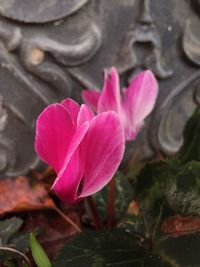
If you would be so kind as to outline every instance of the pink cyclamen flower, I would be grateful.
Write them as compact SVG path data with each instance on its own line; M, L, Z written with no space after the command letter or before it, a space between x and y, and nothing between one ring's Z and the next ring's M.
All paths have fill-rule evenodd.
M68 98L61 103L51 104L40 114L37 120L36 127L35 150L42 160L52 166L56 173L57 177L52 187L60 199L66 202L71 203L75 202L96 192L103 188L112 178L122 159L125 145L123 127L117 114L111 111L102 113L96 116L93 113L84 103L81 107L75 102Z
M121 96L120 94L119 77L116 69L114 67L108 72L105 71L105 77L104 86L102 92L95 90L82 90L82 97L84 102L96 112L99 113L111 110L115 111L119 115L124 126L126 140L134 140L142 127L144 123L144 120L150 113L152 111L156 101L158 93L158 84L152 72L149 70L144 71L138 74L130 83L128 87L123 89L123 95Z

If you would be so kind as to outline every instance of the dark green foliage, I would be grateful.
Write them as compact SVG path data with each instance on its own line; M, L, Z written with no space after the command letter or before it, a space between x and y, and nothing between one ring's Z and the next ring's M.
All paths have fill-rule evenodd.
M53 265L55 267L102 267L106 266L141 267L200 267L200 222L198 228L198 217L200 219L200 109L198 108L187 124L184 131L184 143L180 151L174 159L158 162L149 163L143 168L139 174L128 176L132 178L133 192L130 188L129 182L119 177L116 180L116 186L117 198L116 202L117 220L123 218L120 224L120 229L108 230L104 230L96 232L86 232L78 236L66 244L56 259ZM176 235L173 234L166 236L161 229L161 226L167 217L179 216L189 216L190 223L189 227L193 227L192 219L195 218L194 229L190 229L184 233L178 232L180 225L175 229ZM104 188L101 192L97 193L94 198L103 219L106 220L107 213L107 197L108 189ZM139 216L127 215L124 214L130 200L133 196L138 200L140 208Z
M19 230L24 222L19 218L15 217L9 219L1 221L0 222L0 263L2 263L6 261L7 266L12 266L13 262L12 263L12 259L15 259L20 258L20 255L16 253L8 251L5 250L6 247L18 250L20 252L24 253L28 251L29 249L28 241L28 237L27 233L23 233L19 232ZM4 250L1 249L2 247Z
M139 267L143 261L144 253L144 249L137 245L136 239L121 229L115 229L113 230L106 230L95 232L86 232L80 235L70 242L63 248L58 257L55 261L53 265L55 267L87 267L91 266L95 267L112 266L123 266L130 267L132 266Z
M170 237L162 242L157 239L157 242L151 250L147 249L138 238L138 237L126 232L121 229L115 229L113 230L104 230L96 232L86 232L78 236L66 244L57 257L53 264L53 267L104 267L109 266L132 267L175 267L200 266L199 257L200 234L183 236L176 238Z
M126 212L128 205L130 201L133 197L133 190L129 182L126 178L122 173L118 172L115 176L115 207L116 221L118 221L123 217ZM105 220L107 219L107 212L108 206L107 208L108 202L108 186L103 188L103 189L92 196L95 203L102 219Z
M0 244L4 246L9 244L10 243L10 239L12 239L13 235L17 233L21 226L22 226L23 222L20 218L14 217L13 218L1 221L0 222Z
M184 165L177 161L167 161L161 163L149 164L143 169L141 173L138 177L138 182L136 185L136 194L142 204L143 208L147 209L154 215L153 210L159 209L161 203L175 213L178 213L184 215L200 215L200 162L191 161Z
M198 107L191 118L188 121L184 130L184 143L178 155L179 160L184 163L193 160L200 161L200 107Z
M200 246L200 235L198 232L177 237L167 236L161 231L161 225L166 218L175 214L190 215L199 215L200 205L199 185L200 183L200 163L193 161L183 165L178 160L149 164L144 168L138 177L135 187L135 192L139 200L141 208L140 216L136 217L132 216L127 217L122 225L123 229L105 230L97 232L88 232L80 235L71 241L65 246L56 259L53 265L55 267L76 267L80 266L85 267L90 266L105 267L103 266L146 267L177 267L200 266L199 248Z

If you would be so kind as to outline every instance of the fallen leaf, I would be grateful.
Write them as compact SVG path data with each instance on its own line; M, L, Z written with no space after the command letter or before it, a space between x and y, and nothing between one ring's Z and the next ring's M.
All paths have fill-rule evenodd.
M43 183L35 182L23 176L20 176L15 178L8 178L0 181L0 215L4 215L10 212L18 212L30 210L47 209L54 209L55 205L53 201L48 194L48 192Z
M175 215L175 216L168 217L163 223L161 227L162 231L166 234L172 235L174 237L178 237L184 235L186 235L200 231L200 219L199 217L191 216L186 216L184 217L179 215Z
M29 232L34 232L39 230L37 238L44 248L48 255L50 259L53 259L58 252L62 247L66 241L73 236L78 233L74 227L66 222L60 215L53 211L49 211L43 212L38 211L33 213L29 216L25 222L24 231ZM69 217L76 225L81 226L78 212L73 211L69 211L64 214Z

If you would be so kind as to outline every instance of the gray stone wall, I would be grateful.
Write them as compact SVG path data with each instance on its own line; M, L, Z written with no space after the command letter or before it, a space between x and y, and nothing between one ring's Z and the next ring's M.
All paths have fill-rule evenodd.
M29 169L37 167L39 163L33 148L35 120L42 109L50 103L55 102L67 97L72 97L80 102L80 93L83 88L101 88L103 81L103 69L115 65L120 73L122 87L127 85L129 80L138 72L149 67L153 71L159 80L160 88L159 98L155 110L147 120L145 127L138 137L137 141L128 145L127 158L137 150L139 158L151 157L157 150L167 154L175 153L182 143L182 130L187 119L200 101L200 91L199 87L200 75L200 37L199 33L200 25L200 0L194 0L61 0L0 0L0 143L0 177L13 176L26 173Z

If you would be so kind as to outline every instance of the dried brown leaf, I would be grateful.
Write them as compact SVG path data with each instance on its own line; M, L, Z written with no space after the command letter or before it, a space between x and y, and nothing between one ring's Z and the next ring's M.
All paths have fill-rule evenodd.
M14 178L8 178L0 181L0 216L10 212L18 212L30 210L47 209L54 209L55 205L53 201L48 194L48 192L45 188L45 184L37 182L32 182L29 178L22 176Z

